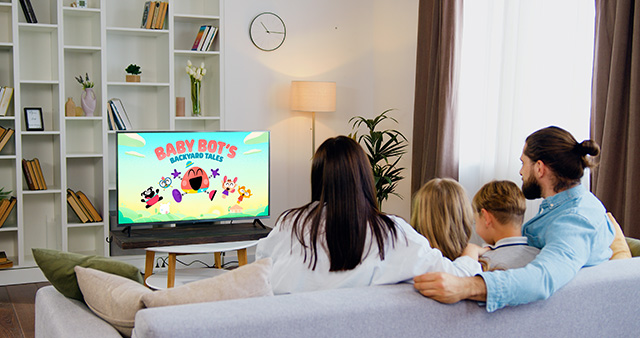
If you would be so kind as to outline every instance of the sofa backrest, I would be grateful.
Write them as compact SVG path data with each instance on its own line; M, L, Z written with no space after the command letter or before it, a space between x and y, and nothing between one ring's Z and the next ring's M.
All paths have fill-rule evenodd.
M640 329L640 258L606 262L598 266L582 269L572 281L547 300L503 309L490 314L476 302L465 301L450 305L439 303L420 295L411 284L405 284L349 289L339 289L269 297L146 309L137 312L134 337L243 337L247 336L268 337L297 336L301 337L424 336L455 336L494 337L501 336L570 337L574 336L613 337L637 336Z

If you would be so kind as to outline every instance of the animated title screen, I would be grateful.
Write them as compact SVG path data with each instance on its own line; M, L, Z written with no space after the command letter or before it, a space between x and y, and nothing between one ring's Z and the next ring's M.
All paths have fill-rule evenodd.
M117 173L118 223L122 226L146 223L175 222L207 220L221 220L239 218L255 218L269 215L269 132L125 132L117 134Z

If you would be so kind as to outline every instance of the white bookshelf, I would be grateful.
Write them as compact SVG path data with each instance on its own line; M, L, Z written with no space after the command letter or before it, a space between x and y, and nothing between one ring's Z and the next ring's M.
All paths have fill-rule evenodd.
M27 23L19 0L0 0L0 86L14 87L13 99L6 116L0 117L0 126L16 129L15 135L0 153L1 186L12 191L17 200L16 207L0 230L0 251L5 251L14 264L13 268L0 270L0 285L29 281L40 276L31 253L31 248L46 248L86 254L113 255L107 240L111 228L109 213L115 209L115 132L110 130L106 113L107 99L121 98L135 130L220 130L223 120L222 84L223 42L222 0L168 0L167 27L160 30L140 29L145 0L88 0L86 8L71 7L72 0L30 0L39 23ZM82 88L74 76L89 74L97 100L94 116L65 116L65 103L69 97L80 107ZM202 117L191 117L190 80L184 69L188 59L195 64L206 63L207 71L202 87ZM69 188L86 194L103 218L102 222L82 223L67 204L66 193ZM29 190L22 172L22 159L32 159L38 157L48 190ZM210 51L201 52L190 51L200 25L212 25L220 28ZM23 112L24 107L42 107L44 131L26 131ZM141 83L125 82L125 67L132 63L141 66ZM185 98L185 117L176 117L176 96Z

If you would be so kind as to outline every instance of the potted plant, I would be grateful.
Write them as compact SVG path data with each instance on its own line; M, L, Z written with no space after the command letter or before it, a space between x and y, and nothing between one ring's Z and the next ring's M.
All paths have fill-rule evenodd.
M96 96L93 90L94 84L90 79L87 72L85 74L85 78L83 79L82 75L75 77L75 78L83 87L83 92L81 95L81 106L84 112L88 116L93 116L93 112L95 111L96 103ZM72 101L69 103L73 103ZM71 104L68 105L71 106Z
M353 134L348 135L354 139L363 146L373 170L374 180L377 196L378 205L382 209L382 203L389 198L389 195L395 195L401 198L403 197L395 192L398 182L404 178L401 174L405 168L396 166L407 150L408 142L405 136L395 129L391 129L377 130L378 126L382 121L391 120L398 124L397 120L386 115L394 109L389 109L372 119L367 119L360 116L352 117L349 121L352 125ZM358 136L358 130L363 124L366 128L366 132Z
M130 64L125 68L126 74L127 72L126 78L126 82L140 82L140 74L142 73L139 66L135 64Z
M0 190L0 201L8 198L10 195L12 191L4 191L4 187L1 187Z

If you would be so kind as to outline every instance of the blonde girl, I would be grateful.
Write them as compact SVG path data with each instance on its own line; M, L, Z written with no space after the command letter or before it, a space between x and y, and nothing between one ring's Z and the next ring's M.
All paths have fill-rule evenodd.
M432 247L440 250L444 256L452 260L460 256L468 245L472 230L472 226L474 222L473 213L469 199L464 189L457 181L447 178L436 178L429 181L414 195L412 207L411 223L418 232L428 239Z

